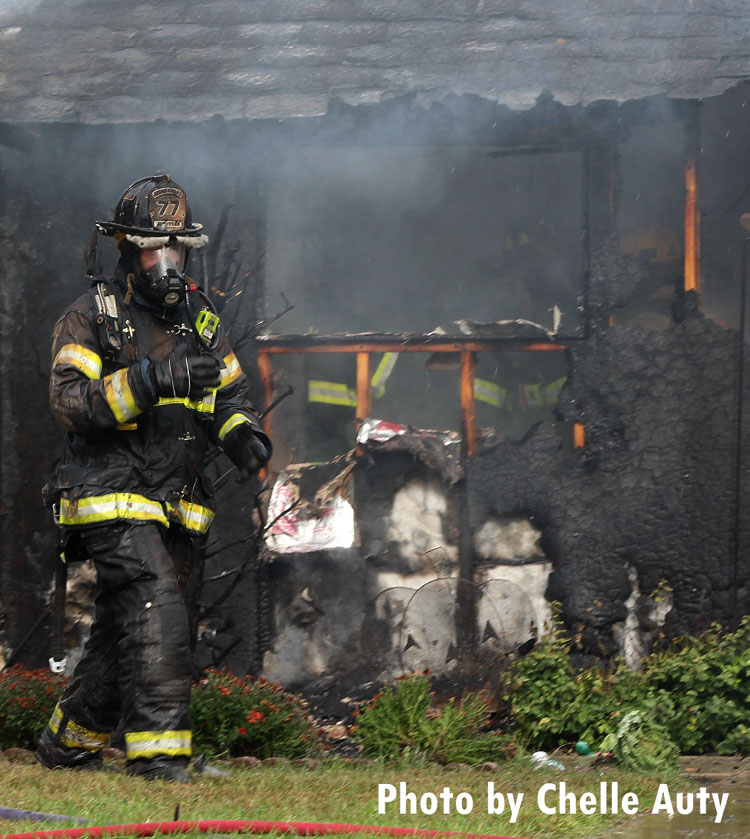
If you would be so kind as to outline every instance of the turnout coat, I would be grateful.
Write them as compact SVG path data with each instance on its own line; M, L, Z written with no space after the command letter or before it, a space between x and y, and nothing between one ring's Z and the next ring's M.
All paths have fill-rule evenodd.
M198 337L196 322L201 311L211 310L208 300L192 284L184 301L174 308L156 308L134 294L121 264L111 282L99 282L67 308L57 323L52 336L51 407L58 422L66 429L65 452L54 473L50 488L58 523L65 528L79 528L119 520L150 521L183 528L193 535L206 533L214 514L210 488L202 472L210 443L220 446L228 434L241 423L250 423L261 439L268 439L259 428L256 411L248 397L248 383L221 323L208 346ZM191 354L202 351L216 356L222 364L220 385L198 399L167 397L154 401L139 372L146 355L156 362L181 349Z

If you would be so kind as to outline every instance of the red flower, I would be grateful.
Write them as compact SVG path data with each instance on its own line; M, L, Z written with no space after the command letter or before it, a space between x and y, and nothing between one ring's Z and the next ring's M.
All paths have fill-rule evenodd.
M263 713L256 710L252 710L247 716L247 721L252 724L257 723L263 722L267 719Z
M247 733L247 729L244 727L239 727L237 730L238 734L242 735L246 735Z

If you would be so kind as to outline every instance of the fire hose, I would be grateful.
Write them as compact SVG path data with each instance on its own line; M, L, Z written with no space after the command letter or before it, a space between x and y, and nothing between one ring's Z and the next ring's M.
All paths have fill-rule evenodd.
M310 822L282 822L243 820L194 820L189 821L153 822L85 827L10 834L6 834L2 839L99 839L103 837L126 836L149 837L156 834L169 835L190 832L232 834L244 833L255 834L280 833L301 836L318 836L362 833L372 835L406 837L422 837L428 839L506 839L510 837L402 827Z

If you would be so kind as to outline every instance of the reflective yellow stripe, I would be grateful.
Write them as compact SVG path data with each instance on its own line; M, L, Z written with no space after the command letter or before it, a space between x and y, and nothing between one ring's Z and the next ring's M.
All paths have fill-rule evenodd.
M100 377L102 368L102 360L100 356L94 352L81 345L75 344L67 344L58 351L53 362L53 368L59 365L67 364L76 368L90 379L97 379Z
M547 405L554 405L558 400L559 394L563 386L567 380L567 376L564 376L548 384L544 388L545 396Z
M127 378L127 368L122 368L104 379L106 401L119 424L125 423L142 412L136 403Z
M308 384L308 401L322 403L339 405L352 407L356 407L357 403L356 392L348 387L346 384L316 380L310 380Z
M490 381L475 377L474 380L474 396L477 401L484 402L495 407L503 407L508 392L499 385Z
M168 405L180 404L190 409L203 413L213 413L215 408L216 396L216 389L209 389L205 397L200 400L192 400L186 397L184 398L178 397L160 398L156 404L157 407Z
M356 391L350 388L344 383L333 382L318 380L310 380L308 384L308 401L329 404L340 405L348 407L357 407ZM398 353L391 352L384 353L370 381L374 398L381 398L385 393L385 384L392 372L398 359Z
M244 414L236 413L230 416L222 425L218 433L218 438L221 442L235 427L244 423L250 423L250 421Z
M234 381L243 374L240 364L234 352L230 352L223 360L225 367L222 371L219 387L219 390Z
M535 407L540 407L544 405L542 386L535 384L531 384L522 386L523 401L526 406Z
M137 430L138 426L137 422L128 423L120 424L116 426L116 430L121 431L126 431Z
M173 730L171 731L159 731L127 732L125 736L127 760L133 760L139 758L148 758L160 755L183 756L190 757L192 752L191 745L191 730Z
M385 393L385 384L392 372L398 358L398 353L389 352L384 354L377 367L371 379L371 386L373 390L373 395L377 398L382 397Z
M68 719L59 740L62 745L72 748L81 748L92 751L97 751L109 744L111 735L107 732L98 732L90 730ZM63 712L58 702L53 712L48 725L53 734L58 734L63 717Z
M205 506L190 502L181 499L175 504L168 504L168 509L180 523L184 527L189 531L201 534L206 533L215 515L213 511Z
M74 501L65 498L61 498L59 522L63 525L83 525L118 519L127 519L153 521L168 525L168 520L161 504L136 493L117 492L99 496L90 496Z

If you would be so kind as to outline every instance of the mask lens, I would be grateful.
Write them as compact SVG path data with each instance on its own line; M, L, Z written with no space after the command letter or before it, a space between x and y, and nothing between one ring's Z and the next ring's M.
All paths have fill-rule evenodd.
M177 244L148 249L140 251L140 260L143 271L143 279L147 287L145 293L152 300L166 306L174 306L184 297L185 289L185 280L182 272L185 262L185 250L184 246Z
M184 263L185 249L183 245L176 244L150 249L145 249L141 251L141 263L144 270L151 272L157 265L163 269L160 275L166 274L166 271L169 267L181 272Z

